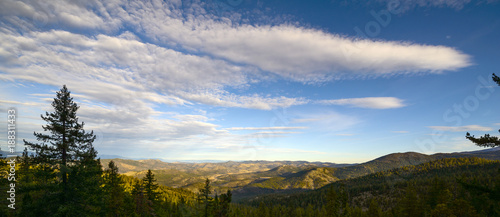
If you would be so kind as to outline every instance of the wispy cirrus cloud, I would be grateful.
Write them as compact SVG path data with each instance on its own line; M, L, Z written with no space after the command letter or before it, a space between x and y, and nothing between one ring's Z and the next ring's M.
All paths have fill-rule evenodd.
M493 129L493 128L477 125L467 125L465 126L455 126L457 127L451 126L429 126L429 128L440 131L458 132L475 131L492 131Z
M405 106L404 101L398 98L392 97L367 97L363 98L351 98L343 99L325 100L321 100L316 102L320 104L331 105L345 105L349 106L362 108L379 109L387 109L400 108Z

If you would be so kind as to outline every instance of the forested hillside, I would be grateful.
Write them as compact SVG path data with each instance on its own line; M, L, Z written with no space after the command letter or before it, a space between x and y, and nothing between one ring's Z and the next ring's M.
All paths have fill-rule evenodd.
M28 166L30 157L17 158L22 163L18 165L19 177L16 207L16 211L9 211L5 205L2 209L3 216L68 216L60 212L71 212L73 216L113 216L118 213L122 216L205 216L279 216L330 216L332 212L340 216L498 216L500 204L500 161L496 161L479 158L449 158L436 160L413 166L406 166L350 179L338 180L317 190L261 195L241 201L237 204L231 203L232 191L215 192L209 179L195 191L186 190L158 185L154 173L150 171L141 179L118 174L118 168L111 162L99 177L80 176L77 180L83 183L96 183L95 188L86 187L72 192L72 203L61 203L57 197L59 190L56 171L50 171L39 166ZM285 166L268 172L286 174L290 171ZM319 168L288 174L300 174L319 169ZM2 159L4 169L8 166ZM7 179L2 179L3 184L7 183Z
M356 178L338 181L317 190L305 192L288 194L273 194L261 196L243 201L242 204L250 204L255 208L246 210L245 216L275 216L284 214L290 216L332 216L332 212L336 216L500 216L500 161L495 161L478 158L451 158L432 161L415 166L409 166L376 173Z
M293 192L320 188L335 181L363 176L373 173L401 167L415 165L443 158L478 157L495 160L500 158L500 150L494 148L479 152L445 153L427 155L413 152L389 154L365 163L349 165L344 164L314 163L299 161L278 161L274 162L262 161L229 162L221 163L167 163L157 160L133 160L113 159L120 163L116 166L131 170L132 167L135 171L129 171L123 174L139 178L143 178L147 170L139 171L148 166L152 167L160 184L176 188L180 187L194 191L200 188L208 177L211 181L214 190L221 192L232 189L235 200L267 193L280 192ZM106 158L103 163L111 161Z

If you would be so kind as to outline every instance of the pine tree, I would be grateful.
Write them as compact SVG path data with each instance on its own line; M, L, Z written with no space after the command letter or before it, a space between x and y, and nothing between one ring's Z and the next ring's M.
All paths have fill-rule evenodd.
M499 137L491 136L488 134L483 135L485 136L480 136L479 138L475 138L475 137L473 134L472 137L468 131L466 134L466 138L471 141L478 146L485 147L495 147L500 146L500 139ZM497 83L500 87L500 77L499 77L494 74L492 76L493 81Z
M154 175L150 169L148 169L148 172L147 172L145 177L142 179L144 184L144 191L146 195L147 199L154 203L158 198L159 193L157 192L158 186L159 185L155 182L157 181L154 176Z
M84 123L79 123L78 118L76 113L79 107L74 101L65 85L57 93L52 104L54 111L41 116L42 119L48 123L42 127L47 134L34 132L34 135L39 143L24 141L31 151L35 152L32 162L35 166L40 168L44 173L49 175L53 172L57 172L59 178L56 183L60 191L51 193L59 193L59 203L58 211L59 215L65 215L71 212L86 212L87 215L94 212L99 212L98 205L92 204L81 204L88 202L99 202L93 198L87 198L87 196L99 197L98 193L100 184L100 175L102 171L99 160L96 160L97 153L92 144L96 137L92 132L88 133L83 129ZM72 213L73 216L78 216L78 213Z
M200 189L199 201L204 204L204 216L207 217L210 215L210 211L213 198L210 196L212 192L211 191L210 180L207 178L205 182L205 183L204 187Z
M105 170L104 190L106 197L106 216L120 216L124 214L125 198L125 190L123 186L124 182L118 173L118 168L115 164L114 161L110 161L108 165L108 169Z

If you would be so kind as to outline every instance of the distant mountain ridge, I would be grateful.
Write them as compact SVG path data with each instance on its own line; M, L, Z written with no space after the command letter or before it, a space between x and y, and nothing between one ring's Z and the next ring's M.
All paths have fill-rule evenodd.
M281 191L316 189L320 188L335 181L354 178L378 172L385 171L406 166L412 166L436 160L447 158L476 157L494 160L500 160L500 149L494 148L479 151L450 153L440 153L428 155L415 152L397 153L388 154L367 162L359 164L340 164L320 162L294 161L230 161L218 163L183 163L179 162L169 163L156 159L138 160L124 159L102 159L101 164L106 165L111 160L118 166L120 173L127 175L141 178L149 168L153 170L159 183L171 187L182 187L196 192L201 186L206 178L210 179L215 189L219 190L228 189L234 190L235 196L250 195L256 195Z
M116 158L114 159L101 159L102 165L107 165L109 161L113 160L119 169L120 173L125 173L133 171L141 171L149 169L153 170L172 169L186 172L193 171L206 171L210 170L229 173L243 173L263 171L269 170L283 165L287 165L301 167L315 166L316 167L341 167L355 165L353 164L340 164L320 162L294 161L243 161L239 162L235 161L229 161L218 163L204 163L166 162L157 159L137 160Z

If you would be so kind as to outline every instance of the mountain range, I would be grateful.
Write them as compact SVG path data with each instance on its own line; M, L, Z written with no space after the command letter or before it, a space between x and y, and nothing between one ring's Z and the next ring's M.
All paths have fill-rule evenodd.
M397 153L389 154L364 163L356 164L339 164L324 162L290 161L231 161L216 163L191 163L179 162L169 163L156 159L136 160L116 158L112 159L100 159L105 168L109 161L113 160L118 167L121 174L142 178L148 169L152 170L159 184L177 188L186 188L196 193L207 178L210 179L216 192L222 192L228 189L232 189L236 197L248 197L266 193L270 193L286 191L300 191L320 188L335 181L355 178L374 173L412 165L417 165L436 160L447 158L476 157L492 160L500 160L500 147L471 152L441 153L428 155L415 152Z

